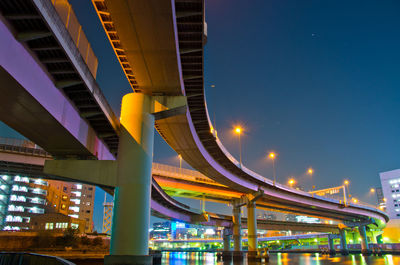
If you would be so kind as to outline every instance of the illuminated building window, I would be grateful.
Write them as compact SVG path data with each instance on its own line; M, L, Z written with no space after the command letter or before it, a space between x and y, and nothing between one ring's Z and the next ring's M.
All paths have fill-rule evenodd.
M22 222L22 217L20 216L16 216L8 215L6 218L6 222Z
M76 189L81 190L82 189L82 185L80 184L76 184Z
M45 230L53 230L54 226L54 223L46 223L45 226Z
M23 196L11 195L10 197L10 201L26 202L26 200L25 196Z
M33 198L31 198L31 202L34 203L41 204L45 204L45 201L44 200L37 197Z
M76 213L78 213L80 209L79 207L75 206L71 206L68 208Z
M71 193L75 195L77 197L81 197L81 192L79 191L72 191Z
M4 190L8 187L5 185L1 185L0 187L3 191Z
M67 200L68 198L68 196L67 195L63 195L62 198L62 200Z
M3 180L7 181L8 180L8 176L7 175L3 175L2 178Z
M44 213L44 209L36 207L31 207L29 210L30 213L35 213L42 214Z
M80 199L70 199L71 202L73 202L78 205L80 204Z
M8 211L15 212L24 212L24 207L22 206L9 205L8 207Z
M33 189L32 193L37 194L47 195L47 191L42 189L36 188L34 189Z
M78 229L79 225L74 223L71 223L71 228L74 229Z
M56 228L61 229L69 228L68 227L68 223L56 223Z
M38 185L42 185L47 186L48 185L47 181L45 181L41 179L36 179L34 183Z

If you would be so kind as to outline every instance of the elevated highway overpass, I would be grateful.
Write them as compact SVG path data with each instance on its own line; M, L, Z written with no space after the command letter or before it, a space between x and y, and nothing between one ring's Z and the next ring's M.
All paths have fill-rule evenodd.
M232 216L208 212L203 213L200 211L177 201L170 197L165 193L164 188L159 186L159 179L171 176L182 170L178 168L157 163L153 163L153 175L152 200L151 204L152 210L152 215L165 219L182 221L190 223L196 223L221 227L232 228ZM46 174L42 171L46 159L53 159L51 155L39 147L35 147L34 143L24 140L5 138L0 138L0 174L8 174L13 175L24 174L31 177L61 180L66 180L59 177ZM257 219L258 229L268 230L287 231L322 232L339 233L339 226L334 224L328 224L308 223L281 221ZM202 182L209 182L211 181L201 174L196 174L196 171L182 169L191 173L191 175L179 173L187 177L193 177ZM112 195L113 193L113 187L107 186L101 187ZM243 228L247 228L247 219L242 217ZM220 200L216 202L224 202L226 201ZM201 185L198 189L202 189ZM208 216L201 216L205 214Z
M291 189L272 182L242 166L228 153L218 139L216 129L211 126L207 112L203 86L203 46L206 40L206 29L204 21L204 4L203 0L149 1L93 1L94 5L116 55L134 91L139 93L128 97L122 115L126 114L121 127L117 118L113 114L95 81L87 62L89 52L74 39L72 23L65 23L70 16L62 16L63 5L47 0L15 1L7 0L0 3L0 10L2 14L1 35L5 39L1 43L1 79L6 85L1 87L0 93L8 97L1 97L0 119L48 151L57 158L92 159L114 160L118 152L118 169L131 170L132 159L144 167L135 169L142 172L143 182L135 179L136 183L144 185L142 190L150 189L151 156L153 135L149 125L155 122L155 127L171 147L175 149L193 167L212 179L242 194L252 194L260 191L263 195L257 201L277 210L290 209L294 212L325 217L356 224L366 224L373 221L380 227L384 226L388 216L378 210L356 205L345 207L338 202ZM146 194L128 192L127 180L132 186L132 180L125 178L117 181L121 197L127 196L138 204L124 203L120 206L138 207L146 213ZM112 248L112 254L131 254L146 253L148 248L138 246L133 242L131 248L122 247L122 243ZM159 100L161 107L155 112L155 102ZM104 184L115 181L103 177ZM132 219L143 223L147 222L144 214L143 220ZM186 104L181 104L184 96ZM255 207L254 203L247 206Z
M211 125L205 99L203 68L204 46L206 42L206 25L204 17L204 1L198 0L166 1L158 5L151 1L144 2L139 0L125 1L92 0L105 31L127 77L130 81L134 92L152 95L185 96L187 100L186 111L180 115L181 108L169 113L169 117L155 122L155 127L168 144L192 167L213 180L243 194L247 194L262 190L264 194L258 201L274 209L283 211L290 209L294 212L324 217L349 222L367 221L373 218L379 226L384 225L387 220L386 214L376 209L351 204L345 207L337 201L317 196L313 196L306 192L296 190L279 184L273 185L272 181L244 167L227 151L219 140L216 129ZM134 72L134 77L127 73L127 69Z

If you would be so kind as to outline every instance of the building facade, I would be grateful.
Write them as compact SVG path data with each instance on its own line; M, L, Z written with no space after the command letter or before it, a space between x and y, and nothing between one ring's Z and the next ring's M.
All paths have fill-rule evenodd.
M68 182L61 181L49 180L49 195L51 195L51 199L49 198L49 203L53 208L55 213L56 212L62 213L69 216L73 218L80 219L84 220L86 224L85 231L88 232L92 232L93 228L93 210L94 206L95 186L85 184Z
M93 209L95 186L51 180L46 180L19 175L5 175L0 175L0 228L3 230L30 230L32 227L31 219L38 219L40 215L56 213L61 214L69 218L73 218L78 221L73 222L84 226L81 230L87 232L92 232L93 222Z
M380 177L382 189L384 197L382 200L386 202L386 211L390 218L391 219L400 219L400 168L395 170L380 173Z

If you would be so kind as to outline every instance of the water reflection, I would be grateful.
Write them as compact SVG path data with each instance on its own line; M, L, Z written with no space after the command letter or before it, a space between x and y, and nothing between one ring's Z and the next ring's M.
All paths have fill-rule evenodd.
M373 256L365 257L359 254L344 256L339 255L334 256L315 254L301 254L275 253L270 255L270 260L268 263L262 262L249 262L245 259L241 262L232 262L234 261L225 262L218 259L216 253L212 253L206 252L202 253L196 252L163 252L162 264L179 265L209 265L213 264L224 265L259 265L263 264L274 265L329 265L333 264L356 265L391 265L400 264L400 256L386 255L382 257Z

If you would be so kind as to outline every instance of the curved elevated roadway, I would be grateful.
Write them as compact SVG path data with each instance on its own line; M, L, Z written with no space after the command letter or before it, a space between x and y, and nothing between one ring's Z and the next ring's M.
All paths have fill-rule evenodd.
M272 181L242 166L238 162L224 147L218 138L216 129L212 127L208 113L204 88L204 48L207 38L207 26L204 13L204 0L144 1L138 0L92 0L107 36L134 91L152 95L187 96L187 110L178 109L156 122L156 128L166 142L194 168L214 180L244 194L253 193L260 189L264 192L264 196L257 201L257 205L274 210L285 211L329 218L347 222L367 222L372 219L379 227L384 227L389 218L385 213L373 208L351 204L346 207L337 201L315 196L277 184L273 185Z
M179 202L168 196L155 180L161 178L167 178L176 173L176 168L154 163L153 168L152 197L151 206L152 215L165 219L176 220L191 223L197 223L205 225L224 227L230 228L232 225L232 216L229 216L210 212L206 212L209 219L206 221L202 212L189 206ZM0 137L0 174L25 174L26 176L60 180L66 181L65 179L43 173L43 167L45 159L52 159L51 155L41 149L24 146L19 146L1 143ZM297 222L292 222L258 219L257 221L259 229L283 231L289 230L294 231L319 232L325 232L338 233L339 229L338 225L330 224L313 224ZM106 186L102 186L102 188L112 195L114 187ZM247 227L247 218L242 218L243 228ZM163 171L159 170L162 166ZM170 168L170 171L164 170ZM196 171L189 170L193 173ZM204 188L200 185L200 189ZM220 199L219 202L224 202Z
M0 79L3 84L0 88L0 120L19 132L39 145L56 158L105 159L114 159L117 151L120 124L101 92L80 51L73 41L51 2L46 0L33 1L15 0L0 1L0 34L2 38L0 42ZM1 144L2 151L8 151L8 157L0 162L3 169L32 173L38 175L42 174L43 160L51 156L42 150L25 147ZM157 216L191 222L204 221L200 212L178 202L164 193L160 187L153 180L152 189L152 212ZM21 150L29 153L28 157L21 156ZM102 183L89 183L93 184L102 186Z

